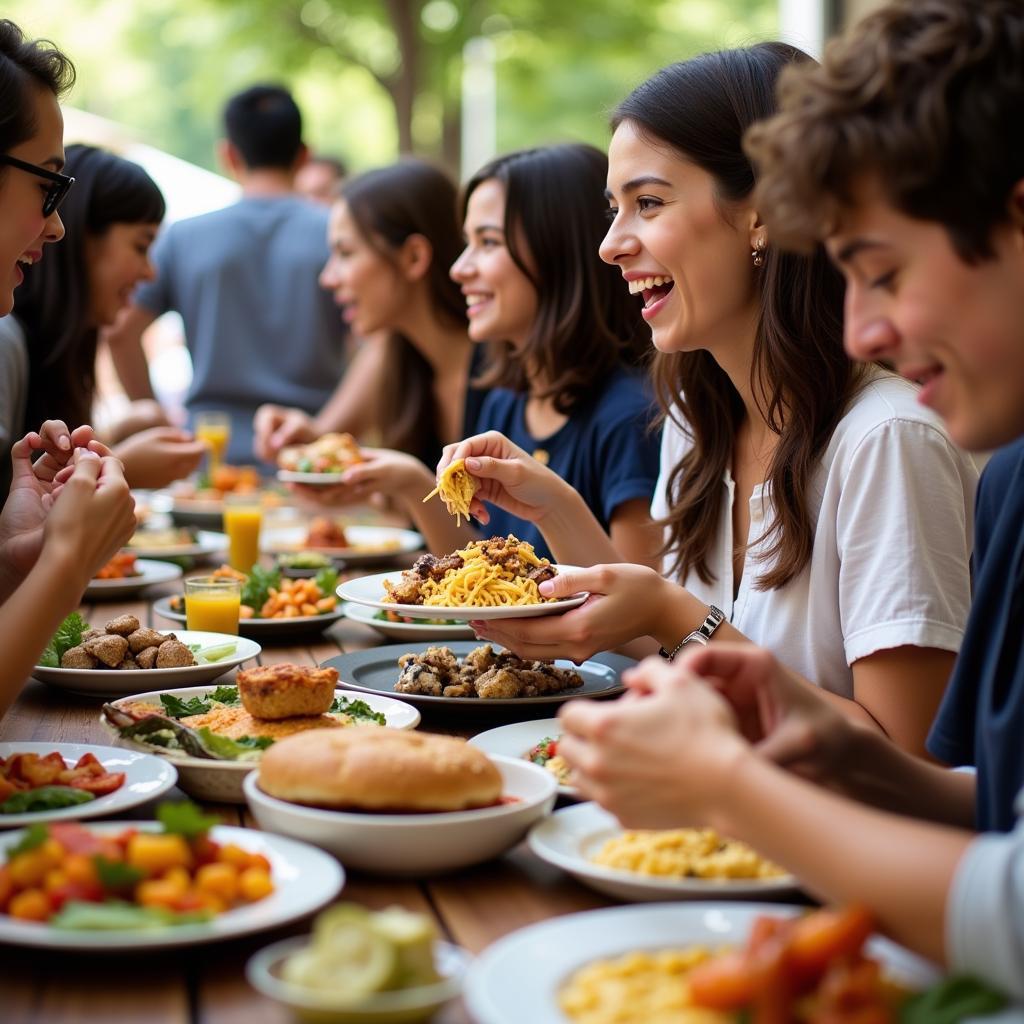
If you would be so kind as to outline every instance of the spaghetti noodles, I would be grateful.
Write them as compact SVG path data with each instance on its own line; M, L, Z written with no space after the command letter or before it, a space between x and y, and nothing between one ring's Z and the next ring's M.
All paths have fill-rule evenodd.
M424 504L436 495L440 496L449 514L455 516L459 527L463 518L469 520L470 504L477 490L477 481L465 470L465 459L456 459L443 471L437 482L437 486L423 499Z

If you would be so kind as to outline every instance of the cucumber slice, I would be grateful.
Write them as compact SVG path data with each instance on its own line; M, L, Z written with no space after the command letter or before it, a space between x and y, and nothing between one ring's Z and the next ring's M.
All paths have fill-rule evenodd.
M330 992L333 998L354 1003L388 987L392 981L396 967L396 954L392 944L356 915L333 915L326 928L321 928L318 920L312 946L288 958L282 968L282 977L288 982L309 988ZM319 937L325 930L329 934L325 941Z

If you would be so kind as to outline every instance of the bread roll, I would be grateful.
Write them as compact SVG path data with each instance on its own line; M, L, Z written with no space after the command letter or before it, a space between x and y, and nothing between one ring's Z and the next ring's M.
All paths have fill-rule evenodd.
M358 726L342 730L321 730L280 740L264 754L259 767L259 787L270 796L296 803L329 808L362 811L423 812L455 811L495 804L501 795L502 779L498 770L485 754L462 739L425 733Z

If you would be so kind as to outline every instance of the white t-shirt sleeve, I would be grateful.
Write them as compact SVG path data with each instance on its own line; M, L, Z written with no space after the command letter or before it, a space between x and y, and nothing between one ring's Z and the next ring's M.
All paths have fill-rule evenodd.
M971 503L976 477L973 464L954 448L940 430L927 422L896 417L884 421L864 435L845 461L835 527L839 563L839 611L848 664L875 652L905 645L958 651L970 602L970 542L973 510Z

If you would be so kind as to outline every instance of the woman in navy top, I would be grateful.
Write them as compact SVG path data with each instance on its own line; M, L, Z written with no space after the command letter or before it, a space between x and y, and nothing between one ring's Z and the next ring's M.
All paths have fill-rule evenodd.
M622 558L653 564L660 541L650 524L649 507L658 474L659 434L652 428L653 402L641 367L648 349L639 308L618 284L615 270L602 263L597 250L607 224L602 193L607 172L607 157L591 146L572 144L521 151L498 158L480 170L467 184L463 199L465 249L450 271L465 295L472 341L494 343L493 364L480 383L493 389L482 404L477 431L501 431L577 491L610 536ZM421 494L407 506L436 553L455 550L481 534L472 527L458 527L439 502L420 504ZM488 536L511 533L534 544L541 555L550 553L533 515L517 516L514 509L490 509L480 517Z

